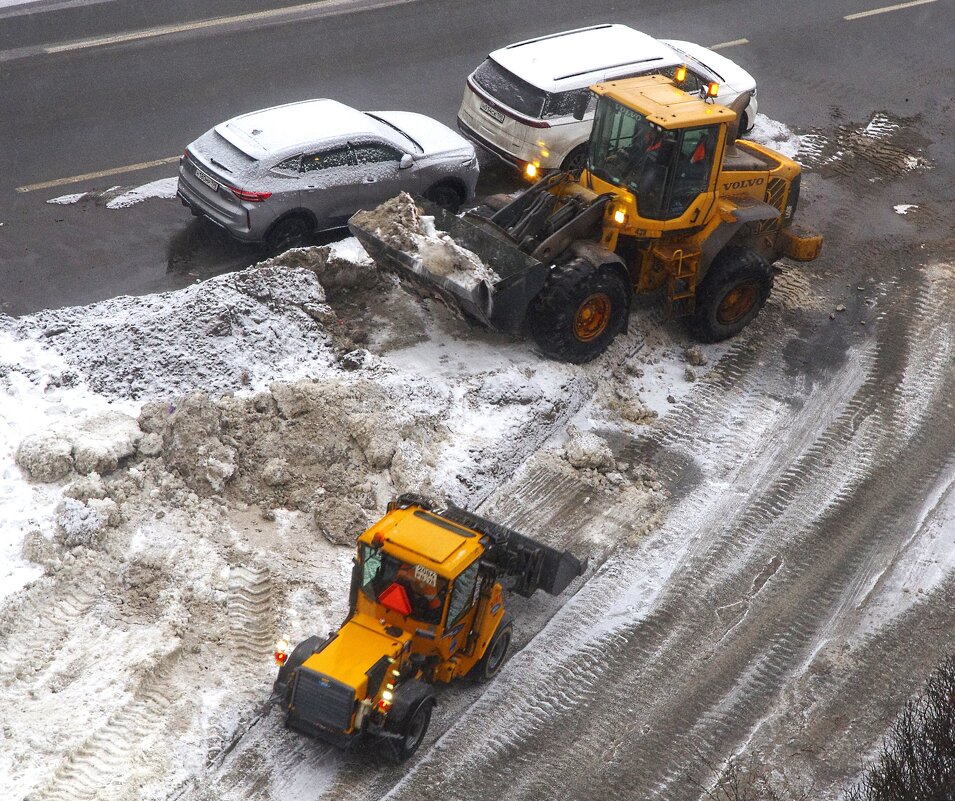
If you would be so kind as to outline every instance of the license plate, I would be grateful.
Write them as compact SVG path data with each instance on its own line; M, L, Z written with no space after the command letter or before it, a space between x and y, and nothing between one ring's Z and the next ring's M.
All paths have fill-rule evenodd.
M209 176L199 168L196 168L195 173L197 178L208 186L214 191L217 191L219 187L219 183Z
M499 123L503 123L505 118L504 114L486 103L481 103L480 110L484 113L498 121Z

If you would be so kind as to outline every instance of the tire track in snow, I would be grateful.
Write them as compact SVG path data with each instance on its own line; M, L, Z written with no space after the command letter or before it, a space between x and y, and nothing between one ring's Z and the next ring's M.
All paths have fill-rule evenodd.
M712 547L692 555L648 615L581 647L573 642L593 630L606 599L595 592L600 583L613 585L610 566L566 606L538 640L539 650L562 655L559 666L517 657L502 678L421 762L393 796L454 797L476 792L470 776L481 776L481 792L527 798L542 788L555 795L586 791L587 796L631 797L638 789L648 797L693 798L699 789L689 772L695 748L718 761L740 744L776 701L780 688L846 607L899 537L898 525L878 531L877 521L900 520L894 506L943 465L951 444L929 436L941 422L951 430L951 411L939 413L937 401L913 410L906 393L938 400L955 390L940 368L948 352L944 338L926 352L924 333L951 325L949 291L898 288L888 303L879 351L865 354L859 377L834 420L819 428L821 407L804 412L805 433L789 429L781 433L795 453L781 447L782 474L763 463L773 448L766 445L732 482L720 474L722 490L748 473L780 477L750 485L746 495L728 503L713 502L719 491L697 493L703 519L684 503L673 512L671 535L687 534L680 518L709 524L720 533ZM757 572L750 546L769 539L783 555L781 571L770 580L774 593L757 592L746 618L720 647L708 640L712 606ZM699 424L679 434L679 419L662 439L671 447L705 437L713 411L705 400ZM914 444L924 458L899 466L899 455ZM496 731L475 731L475 718L495 718ZM778 387L764 386L762 394L782 395L786 384L777 370ZM752 497L752 504L727 518L727 506L741 506ZM532 778L517 773L530 755ZM839 384L832 375L814 397ZM899 355L891 345L899 340L912 344ZM626 698L651 698L648 710Z

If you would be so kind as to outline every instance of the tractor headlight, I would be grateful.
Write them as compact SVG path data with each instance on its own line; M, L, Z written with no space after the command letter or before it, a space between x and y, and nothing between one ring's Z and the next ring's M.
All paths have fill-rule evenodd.
M620 208L616 208L613 212L612 217L615 223L619 225L625 224L627 217L625 209Z
M289 645L288 641L284 639L280 639L275 643L274 650L274 658L277 665L283 666L287 660L289 651Z
M533 162L529 162L525 165L524 172L526 177L531 179L535 178L538 174L538 165Z

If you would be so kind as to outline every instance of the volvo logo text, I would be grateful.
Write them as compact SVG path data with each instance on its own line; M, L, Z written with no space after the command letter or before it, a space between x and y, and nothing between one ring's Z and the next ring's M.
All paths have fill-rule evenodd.
M765 178L752 178L723 184L723 189L726 191L751 187L763 185Z

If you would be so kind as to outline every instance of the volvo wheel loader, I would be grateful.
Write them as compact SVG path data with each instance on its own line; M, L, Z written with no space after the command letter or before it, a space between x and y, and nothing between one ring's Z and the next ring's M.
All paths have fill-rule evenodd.
M360 536L351 581L348 616L338 631L326 637L311 636L289 652L287 642L276 645L275 658L280 667L270 700L284 708L287 726L345 748L365 736L383 741L389 754L400 761L412 756L424 738L436 700L433 685L464 677L482 681L491 679L502 667L511 640L512 624L504 605L504 588L529 598L537 589L559 595L587 566L567 551L559 551L473 513L415 495L404 495L389 504L387 514Z
M546 356L578 363L594 359L626 327L633 293L658 292L664 296L668 317L684 317L700 341L713 342L738 334L758 313L770 293L773 281L772 263L784 256L804 262L818 257L823 237L799 233L792 227L800 189L800 165L787 157L751 141L736 140L739 111L682 91L668 77L648 76L593 85L598 103L584 168L579 172L550 174L499 207L457 217L435 210L436 226L489 265L500 280L462 285L448 276L432 273L417 254L402 251L352 220L350 228L377 264L440 295L484 324L513 334L525 327ZM746 104L745 94L733 105Z

